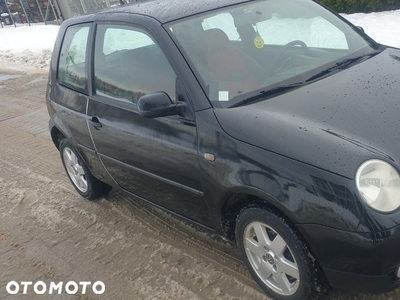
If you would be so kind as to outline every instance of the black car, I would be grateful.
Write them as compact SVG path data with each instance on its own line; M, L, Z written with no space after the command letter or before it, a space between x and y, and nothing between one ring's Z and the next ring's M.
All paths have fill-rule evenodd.
M328 282L333 288L367 292L383 292L400 286L400 81L400 50L377 44L358 28L313 0L160 0L120 7L72 19L63 23L54 49L46 97L50 117L50 131L67 173L76 190L85 198L94 199L106 194L113 186L227 237L236 243L251 274L266 293L275 299L314 299Z

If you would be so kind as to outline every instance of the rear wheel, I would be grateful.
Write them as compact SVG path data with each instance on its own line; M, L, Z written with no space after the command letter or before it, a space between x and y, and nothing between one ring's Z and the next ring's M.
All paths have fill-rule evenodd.
M83 161L79 156L76 151L69 143L67 139L63 139L60 143L59 150L60 148L61 159L68 176L74 187L80 195L87 199L92 200L96 199L107 194L111 190L110 186L100 181L93 176Z
M259 208L249 208L241 212L237 219L236 232L236 236L238 247L247 266L251 274L256 281L265 292L274 299L298 300L303 299L316 299L323 289L321 284L323 275L320 272L315 260L309 251L307 246L297 232L291 228L288 222L271 211Z

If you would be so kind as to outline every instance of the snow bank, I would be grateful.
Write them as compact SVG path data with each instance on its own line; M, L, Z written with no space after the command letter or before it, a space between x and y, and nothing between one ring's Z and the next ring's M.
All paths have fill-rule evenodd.
M34 24L31 26L24 26L19 24L16 28L12 27L0 28L0 66L12 69L31 70L36 70L47 69L49 65L54 44L60 26L39 24Z
M31 27L20 25L16 28L12 27L0 28L0 66L14 69L46 71L49 65L52 50L59 28L59 26L39 24L33 24ZM400 10L377 13L342 15L355 25L363 27L366 33L378 42L384 44L400 48Z

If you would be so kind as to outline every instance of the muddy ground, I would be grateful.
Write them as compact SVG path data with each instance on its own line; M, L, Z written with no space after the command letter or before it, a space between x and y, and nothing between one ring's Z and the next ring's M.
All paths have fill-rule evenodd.
M204 231L138 200L114 190L105 198L92 202L83 200L74 190L62 168L58 152L51 142L48 131L48 116L44 98L47 74L40 74L0 70L0 80L5 78L1 75L19 75L20 77L0 82L0 300L23 299L219 299L267 299L253 281L244 267L235 248L229 243L214 235ZM90 291L85 295L35 295L30 287L27 295L7 295L6 284L11 281L56 282L103 281L107 290L101 297ZM345 294L332 290L326 299L400 299L400 291L378 296Z

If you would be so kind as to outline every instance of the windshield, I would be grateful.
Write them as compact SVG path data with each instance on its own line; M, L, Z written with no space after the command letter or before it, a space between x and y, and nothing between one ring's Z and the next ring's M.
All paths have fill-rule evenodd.
M356 58L376 52L377 46L357 33L352 27L321 6L309 0L265 0L236 5L194 16L168 25L170 33L183 52L199 80L210 101L217 107L229 107L267 91L280 90L281 87L297 86L311 78L316 79L318 74L325 75L324 70L333 70L332 66L341 64L344 60L354 62Z

